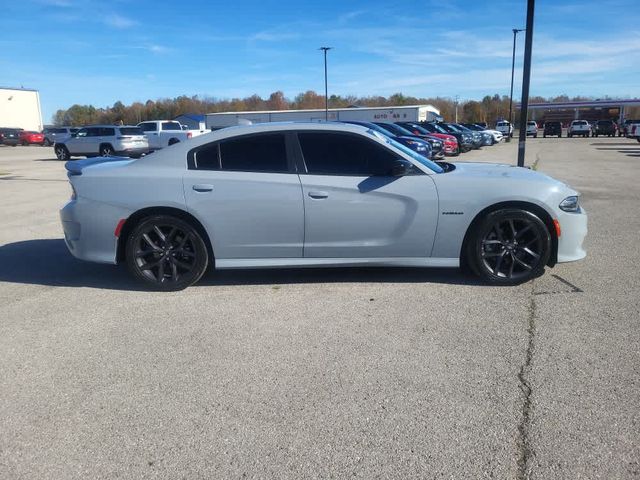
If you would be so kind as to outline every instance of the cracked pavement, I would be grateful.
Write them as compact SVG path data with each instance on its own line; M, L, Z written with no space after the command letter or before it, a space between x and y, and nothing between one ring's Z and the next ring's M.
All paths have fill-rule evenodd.
M168 294L139 291L124 269L75 261L64 248L57 211L70 195L62 167L47 147L0 148L0 193L0 320L0 479L147 478L362 478L639 479L640 303L638 294L640 174L636 143L622 139L535 139L527 140L527 162L581 190L590 219L586 260L558 266L533 282L514 288L488 287L454 270L358 269L219 272L207 275L198 286ZM515 162L517 141L466 154L458 160Z

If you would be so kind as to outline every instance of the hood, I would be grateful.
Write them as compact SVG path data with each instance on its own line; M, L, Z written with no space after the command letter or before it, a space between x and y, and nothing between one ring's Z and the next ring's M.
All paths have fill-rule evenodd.
M567 185L557 180L542 173L526 168L518 167L507 164L468 162L455 162L456 169L453 173L469 177L496 178L501 178L519 180L535 181L550 184L567 187Z

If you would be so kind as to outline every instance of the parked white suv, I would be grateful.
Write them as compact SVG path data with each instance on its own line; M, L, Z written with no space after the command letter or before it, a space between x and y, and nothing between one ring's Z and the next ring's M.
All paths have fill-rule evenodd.
M528 136L532 136L537 139L538 128L537 123L534 121L529 121L527 122L526 131L526 135Z
M568 131L568 137L572 137L578 135L585 137L589 137L591 132L591 127L589 123L585 120L574 120L571 124Z
M82 128L68 137L56 142L54 146L54 152L59 160L67 160L75 156L93 157L98 156L126 156L136 158L149 152L149 143L140 128L133 126L95 125Z
M512 137L513 135L513 126L508 121L504 120L502 121L498 121L496 124L496 130L500 132L503 136L508 137L506 136Z

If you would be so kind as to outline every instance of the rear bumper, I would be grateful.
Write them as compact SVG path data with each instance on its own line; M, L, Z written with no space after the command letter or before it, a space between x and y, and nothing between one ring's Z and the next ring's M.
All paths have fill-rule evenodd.
M113 264L117 263L116 259L117 247L117 238L114 232L119 220L128 217L130 212L120 208L97 203L81 198L77 200L70 200L60 211L60 217L66 244L71 254L78 259L95 262Z
M116 151L115 154L119 156L124 156L133 157L140 156L144 154L148 154L150 151L149 147L136 147L134 148L125 148L121 150Z

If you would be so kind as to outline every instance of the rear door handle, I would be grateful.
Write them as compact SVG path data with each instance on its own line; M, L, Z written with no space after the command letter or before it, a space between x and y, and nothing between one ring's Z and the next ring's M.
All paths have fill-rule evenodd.
M213 185L207 184L196 184L192 186L193 190L199 192L209 192L213 190Z
M321 199L328 198L328 193L324 191L309 191L309 194L308 192L309 197L316 199Z

